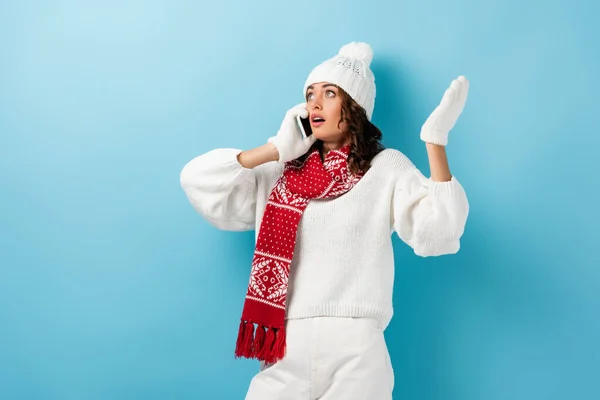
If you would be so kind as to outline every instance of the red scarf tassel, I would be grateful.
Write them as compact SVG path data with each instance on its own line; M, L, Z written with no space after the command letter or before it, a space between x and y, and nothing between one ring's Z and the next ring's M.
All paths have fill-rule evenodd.
M240 323L235 352L236 359L241 357L257 359L269 363L273 363L280 360L284 357L286 350L286 335L284 327L274 328L261 325L255 326L254 322L242 320Z

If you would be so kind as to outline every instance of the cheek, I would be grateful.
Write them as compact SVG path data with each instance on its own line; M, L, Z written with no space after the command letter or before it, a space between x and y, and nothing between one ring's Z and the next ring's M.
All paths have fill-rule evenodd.
M347 125L344 123L340 124L341 116L341 102L337 101L331 105L329 116L329 119L332 123L332 127L336 128L337 129L339 123L339 127L343 133L346 129L343 128Z

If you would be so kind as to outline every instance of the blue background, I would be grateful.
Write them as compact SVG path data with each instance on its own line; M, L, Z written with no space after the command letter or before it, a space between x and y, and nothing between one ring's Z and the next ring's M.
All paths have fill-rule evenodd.
M254 233L217 232L193 212L179 185L179 170L193 157L216 147L252 148L264 143L277 129L286 110L302 100L301 87L310 69L352 40L368 41L376 51L373 66L379 88L373 121L383 130L386 145L404 151L425 174L429 174L424 144L418 139L419 129L452 79L463 73L472 81L468 104L450 138L448 150L452 171L468 191L472 210L458 255L422 259L394 237L397 267L395 316L386 334L396 373L395 399L445 400L598 399L600 353L599 182L598 172L600 64L598 6L592 1L492 1L465 0L284 2L278 1L26 1L1 3L0 18L0 397L4 399L82 400L111 399L243 399L257 362L233 359L233 349L249 271Z

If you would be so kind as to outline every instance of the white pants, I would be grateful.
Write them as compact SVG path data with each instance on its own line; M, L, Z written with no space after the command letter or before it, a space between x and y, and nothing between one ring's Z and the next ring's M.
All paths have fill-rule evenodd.
M251 381L245 400L391 400L394 383L393 370L382 330L377 320L366 318L350 318L320 317L286 321L287 339L287 350L284 359L272 365L265 365L262 361L260 371Z

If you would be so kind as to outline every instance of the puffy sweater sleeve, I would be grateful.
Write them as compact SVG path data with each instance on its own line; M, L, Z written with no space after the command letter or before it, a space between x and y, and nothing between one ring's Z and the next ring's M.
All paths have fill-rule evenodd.
M222 230L239 231L251 230L255 228L255 222L257 191L257 177L254 170L245 168L238 162L237 156L242 150L232 149L216 149L194 158L185 165L180 174L180 183L189 201L196 211L212 225Z
M437 182L425 177L405 155L397 153L398 167L392 195L392 218L393 228L400 238L413 249L415 254L423 257L444 255L457 253L460 247L460 239L464 231L469 211L469 203L464 189L455 176L446 182Z

